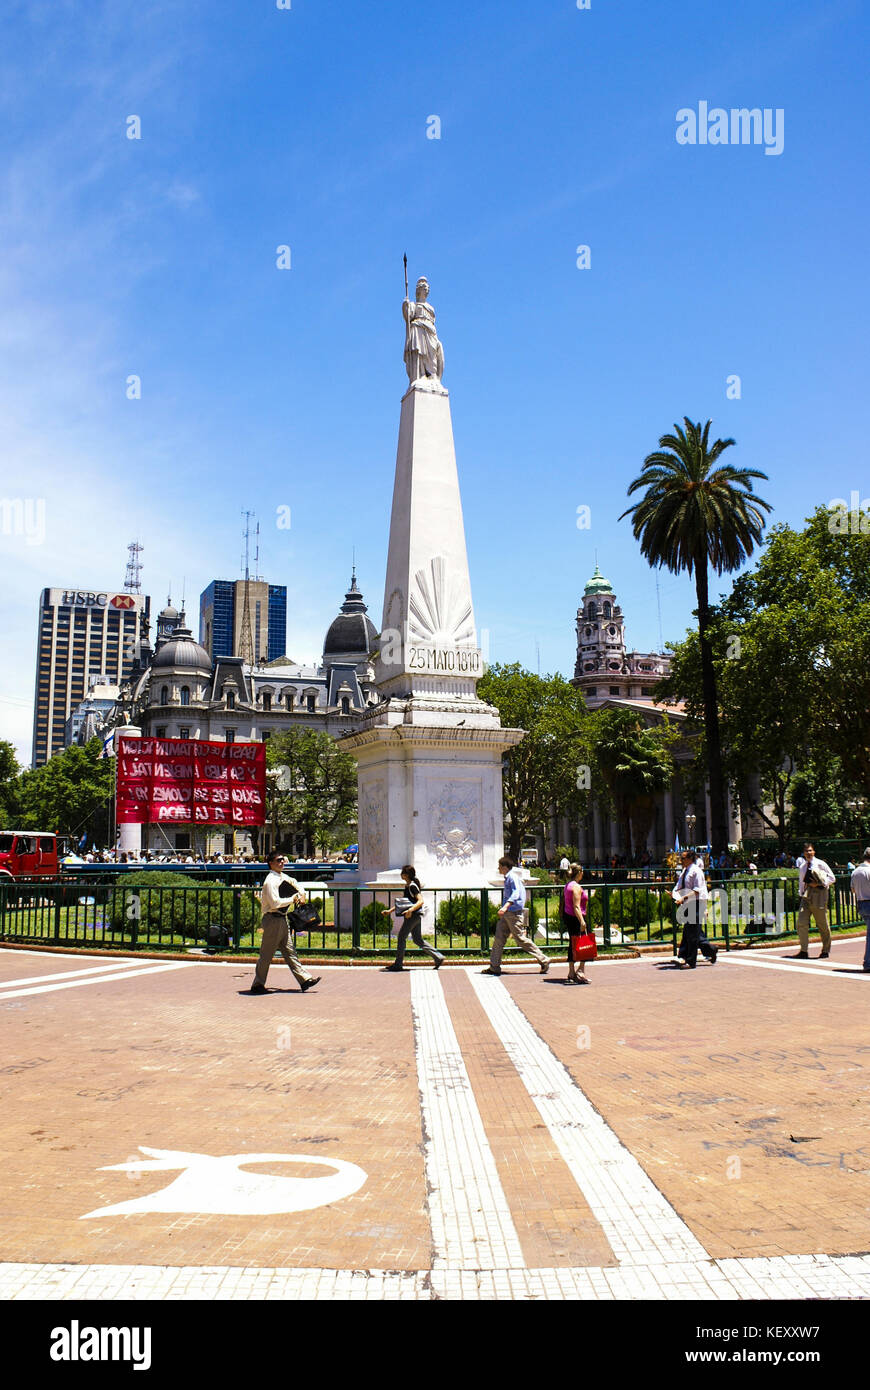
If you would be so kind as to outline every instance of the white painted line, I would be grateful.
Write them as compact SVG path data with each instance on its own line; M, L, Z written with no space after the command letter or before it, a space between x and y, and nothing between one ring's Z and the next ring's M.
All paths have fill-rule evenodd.
M416 1057L422 1116L429 1213L433 1246L433 1269L523 1269L525 1264L520 1244L437 974L414 970L410 980Z
M710 1257L636 1160L588 1100L565 1067L540 1038L501 982L468 970L471 983L498 1036L619 1261L623 1265L668 1264L707 1261Z
M0 981L0 991L32 984L46 983L54 980L103 972L123 970L130 968L136 969L141 964L148 963L135 960L128 961L115 961L111 964L102 964L76 970L59 972L52 974Z
M796 961L790 963L765 960L745 956L741 953L720 954L719 959L760 968L780 970L795 974L803 973L819 978L849 978L856 980L869 978L863 973L853 973L847 968L818 968Z
M104 974L99 976L28 988L3 990L0 994L0 1004L9 999L34 995L66 989L121 980L126 980L156 973L190 968L191 962L176 962L133 970L129 969L113 974Z
M665 1301L870 1299L870 1256L799 1255L768 1258L724 1259L680 1268L574 1267L527 1269L415 1270L288 1268L39 1264L0 1263L0 1301L106 1300L244 1300L421 1301L567 1300L630 1301L649 1298Z

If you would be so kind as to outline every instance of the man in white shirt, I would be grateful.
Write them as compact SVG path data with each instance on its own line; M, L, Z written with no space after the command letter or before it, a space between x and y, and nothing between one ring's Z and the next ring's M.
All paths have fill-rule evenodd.
M797 922L800 950L789 958L808 959L809 932L810 918L814 920L819 930L822 946L818 959L828 958L830 954L831 938L827 912L829 888L835 881L835 875L826 862L817 857L812 844L806 844L803 856L798 859L800 905Z
M678 906L678 920L684 924L683 934L678 953L681 967L696 968L698 949L712 964L716 963L718 948L708 942L704 929L708 898L708 892L703 869L695 860L695 855L690 851L684 851L681 856L682 871L672 892L673 897Z
M251 994L262 994L266 992L266 980L271 962L276 951L280 952L303 992L317 984L321 977L311 977L301 964L289 934L287 917L288 911L306 901L305 895L298 883L282 871L287 859L277 851L272 851L267 860L269 871L260 894L262 917L262 942Z
M864 850L863 862L857 866L851 876L851 890L855 898L858 910L867 927L863 968L864 972L870 972L870 846Z

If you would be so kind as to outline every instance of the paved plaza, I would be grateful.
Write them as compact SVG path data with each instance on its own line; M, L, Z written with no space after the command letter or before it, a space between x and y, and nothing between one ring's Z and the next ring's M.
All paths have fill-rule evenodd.
M272 967L268 996L250 997L251 964L119 958L0 949L3 1102L1 1298L466 1298L730 1299L870 1297L870 1147L865 1126L870 1061L869 977L861 974L862 939L837 941L830 961L786 961L787 949L720 953L717 965L680 973L665 956L592 965L588 987L566 987L564 964L555 961L548 976L520 964L491 979L474 967L411 968L400 978L369 967L322 967L322 984L302 996L283 964Z

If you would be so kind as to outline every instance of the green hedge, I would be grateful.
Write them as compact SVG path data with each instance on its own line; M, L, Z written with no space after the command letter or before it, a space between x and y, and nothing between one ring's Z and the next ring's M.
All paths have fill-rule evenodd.
M189 877L171 872L150 872L143 876L129 875L111 896L111 923L113 931L120 931L132 936L138 932L165 935L178 935L193 940L204 940L209 924L222 925L232 932L234 888L224 885L216 885L205 888L202 884L192 885ZM252 933L260 924L260 906L256 892L241 890L240 895L240 931L243 936Z

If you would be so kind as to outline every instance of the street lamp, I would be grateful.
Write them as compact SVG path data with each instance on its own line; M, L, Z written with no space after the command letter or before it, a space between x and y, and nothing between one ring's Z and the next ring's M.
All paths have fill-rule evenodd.
M693 805L689 804L686 808L685 816L685 820L687 835L687 846L694 846L694 832L697 818L695 814Z

